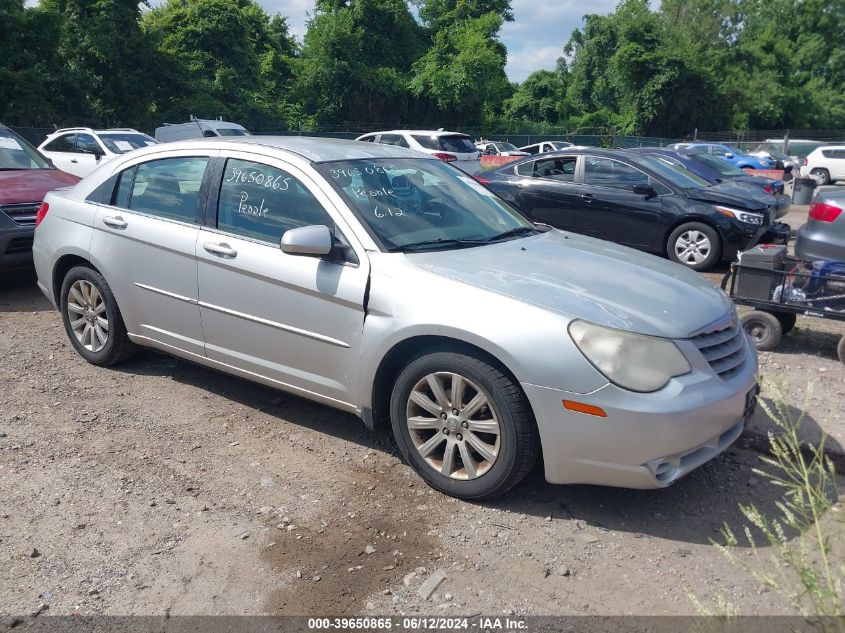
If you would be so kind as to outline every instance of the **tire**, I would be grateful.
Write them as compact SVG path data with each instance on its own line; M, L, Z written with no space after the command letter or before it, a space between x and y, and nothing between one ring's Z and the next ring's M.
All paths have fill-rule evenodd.
M773 313L780 323L782 331L782 335L787 335L794 327L796 323L797 315L793 313L777 312L779 313Z
M820 168L816 168L811 170L810 174L810 178L816 181L817 186L821 186L831 184L830 172L826 169Z
M716 231L708 225L698 222L691 222L680 225L669 235L666 245L666 251L669 259L697 271L703 271L710 268L721 259L722 250L721 241Z
M783 334L781 323L777 317L770 313L756 310L744 314L739 318L746 333L758 351L769 351L775 348L781 341Z
M430 486L450 496L470 500L482 500L502 495L525 478L538 459L540 451L539 436L531 409L518 384L497 367L472 350L450 352L430 350L412 359L399 374L392 391L390 408L392 428L398 447L407 461ZM460 406L452 407L453 390L461 389ZM441 388L439 399L432 387L432 380ZM428 397L425 408L418 403L420 395ZM409 419L416 420L415 429L410 428ZM483 400L487 404L469 409ZM462 379L456 385L454 375ZM498 431L489 434L482 429Z
M60 298L60 309L66 333L77 352L89 363L99 366L109 366L127 359L136 349L134 344L129 340L123 319L114 296L107 282L100 273L86 266L76 266L69 271L62 282ZM105 342L101 339L105 332Z
M840 361L845 365L845 334L840 339L837 348L837 354Z

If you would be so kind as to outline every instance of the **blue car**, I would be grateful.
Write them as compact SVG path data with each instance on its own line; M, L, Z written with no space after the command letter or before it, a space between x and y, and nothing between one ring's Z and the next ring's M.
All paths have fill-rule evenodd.
M772 197L777 211L777 218L783 217L788 211L791 205L791 198L784 193L784 184L782 180L771 178L751 175L734 166L724 159L715 155L683 151L674 151L668 148L645 147L631 149L630 151L660 156L706 180L713 185L717 185L723 182L729 182L742 185L749 189L749 194L755 197L765 194L765 198Z
M723 158L736 167L743 169L747 168L758 169L775 169L777 163L770 158L754 156L744 153L730 145L717 143L708 143L697 142L693 143L677 143L670 146L672 150L690 153L701 153L716 156Z

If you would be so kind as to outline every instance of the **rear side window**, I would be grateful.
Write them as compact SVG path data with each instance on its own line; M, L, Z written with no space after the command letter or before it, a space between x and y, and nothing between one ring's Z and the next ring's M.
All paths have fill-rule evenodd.
M278 244L284 232L293 228L311 225L324 225L334 230L334 222L320 203L300 181L283 170L263 164L235 159L228 159L221 184L218 206L217 225L219 229L246 237Z
M841 149L833 149L829 150L822 150L822 153L825 158L836 159L845 159L845 150Z
M464 153L472 153L478 151L469 137L463 136L441 136L438 139L441 150L449 152Z
M185 157L156 160L144 163L124 171L120 174L114 196L114 205L165 219L194 223L197 219L199 212L200 190L203 178L208 162L207 157Z
M574 178L577 161L577 157L558 157L560 158L542 159L534 162L534 170L533 175L536 177L562 181L567 182L573 182Z
M72 152L76 151L73 144L75 136L74 134L68 134L58 137L43 147L45 151L60 152Z

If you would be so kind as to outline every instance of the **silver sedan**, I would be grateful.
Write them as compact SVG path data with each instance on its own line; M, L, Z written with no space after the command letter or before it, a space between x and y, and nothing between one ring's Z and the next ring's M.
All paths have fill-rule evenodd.
M456 497L479 499L501 494L522 480L542 455L547 480L554 483L580 482L639 488L663 488L726 449L741 433L755 401L757 359L737 322L734 306L720 290L684 267L607 242L534 225L472 178L439 160L400 147L323 139L253 137L231 141L207 139L149 147L105 164L74 188L49 194L39 212L33 251L40 288L59 310L70 341L85 360L104 367L127 359L137 346L149 347L354 413L379 433L390 428L404 457L432 487Z

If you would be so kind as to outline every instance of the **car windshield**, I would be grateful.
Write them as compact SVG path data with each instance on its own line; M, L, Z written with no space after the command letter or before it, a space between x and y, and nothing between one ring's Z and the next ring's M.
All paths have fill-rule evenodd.
M746 173L729 162L719 157L706 154L695 154L694 159L717 171L724 176L744 176Z
M516 211L467 174L441 161L412 159L375 159L329 162L317 165L317 169L342 195L360 219L385 250L420 250L458 248L534 232L533 225Z
M415 134L411 136L425 149L459 153L474 153L478 152L470 137L463 135L449 135L431 136Z
M99 137L108 150L116 154L120 154L158 143L155 139L144 134L138 133L100 133Z
M499 151L519 151L517 147L511 143L505 142L497 142L493 144L495 145Z
M216 132L217 132L219 136L245 136L250 134L247 130L238 128L216 128Z
M0 128L0 170L6 171L32 169L51 169L52 167L48 161L23 139L8 129Z
M639 156L632 156L632 160L636 163L656 173L664 179L675 186L682 189L706 188L712 186L709 182L682 167L675 166L673 159L665 160L663 156L647 155L641 155Z

